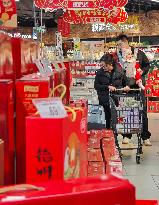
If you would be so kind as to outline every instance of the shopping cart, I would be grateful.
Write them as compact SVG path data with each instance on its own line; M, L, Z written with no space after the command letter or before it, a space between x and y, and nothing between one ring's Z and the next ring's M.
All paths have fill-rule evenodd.
M143 154L142 147L141 139L141 135L143 128L143 105L141 97L140 90L138 89L134 89L129 92L131 93L124 93L124 89L118 89L116 93L110 93L110 97L111 119L111 126L114 131L116 143L117 148L118 148L121 158L122 158L122 150L137 150L136 157L136 163L140 165L140 155ZM138 142L136 147L130 148L121 148L119 145L118 138L118 134L124 135L127 134L137 134L137 138Z

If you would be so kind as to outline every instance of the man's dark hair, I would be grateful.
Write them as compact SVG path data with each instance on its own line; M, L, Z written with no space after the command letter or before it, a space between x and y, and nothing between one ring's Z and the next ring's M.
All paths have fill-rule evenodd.
M116 39L116 41L120 41L119 40L123 41L127 40L129 43L129 39L127 35L123 34L119 35Z
M110 64L109 65L111 64L114 65L115 62L114 59L113 55L112 55L109 53L105 54L104 54L100 60L100 62L105 62L106 65Z

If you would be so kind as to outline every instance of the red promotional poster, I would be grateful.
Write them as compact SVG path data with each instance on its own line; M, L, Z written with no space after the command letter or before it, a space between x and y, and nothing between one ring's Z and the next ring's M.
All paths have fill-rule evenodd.
M76 178L83 177L87 177L87 153L86 149L87 143L87 123L86 119L87 113L87 109L81 110L76 110L76 118L73 122L71 112L67 117L63 118L56 119L50 118L42 118L35 116L27 118L26 123L26 183L42 182L59 179L63 180L64 179Z
M13 93L13 82L10 80L0 80L0 91L1 89L0 96L0 139L2 139L4 143L4 183L5 185L14 184L15 180L14 165L14 112Z
M114 0L116 1L112 0L100 0L100 7L103 8L110 10L114 9L114 7L121 7L125 6L128 2L128 0Z
M25 136L25 118L30 115L35 114L37 111L32 102L32 99L39 98L47 98L49 95L49 80L45 79L41 80L35 79L36 80L31 79L27 79L27 76L26 79L24 77L22 80L18 80L16 83L16 100L17 98L16 105L16 147L17 165L17 169L16 167L17 173L17 183L24 183L25 181L25 145L26 141Z
M17 18L16 5L15 0L0 0L0 26L2 27L6 27L10 28L17 27Z
M68 2L67 9L70 10L91 10L97 8L97 2L93 0L87 0L89 1L83 0L78 0L80 1L74 0L68 0Z

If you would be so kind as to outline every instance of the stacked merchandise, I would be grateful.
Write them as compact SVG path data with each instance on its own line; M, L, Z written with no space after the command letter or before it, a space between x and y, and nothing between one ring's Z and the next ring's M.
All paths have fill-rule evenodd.
M159 111L159 61L153 61L151 64L151 70L147 77L145 89L146 96L148 97L147 108L148 106L148 112L153 113L158 113Z
M91 130L88 135L88 176L97 176L107 174L107 175L111 174L116 175L121 177L123 176L122 165L121 159L120 159L118 151L116 149L114 134L112 130L107 130L103 129L105 130Z

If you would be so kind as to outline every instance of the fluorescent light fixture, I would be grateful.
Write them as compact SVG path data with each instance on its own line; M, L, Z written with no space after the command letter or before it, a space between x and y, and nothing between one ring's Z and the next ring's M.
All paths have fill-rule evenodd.
M150 1L157 2L159 3L159 0L152 0Z

